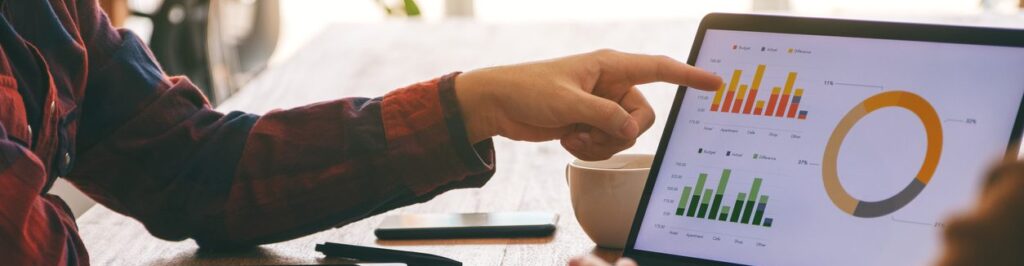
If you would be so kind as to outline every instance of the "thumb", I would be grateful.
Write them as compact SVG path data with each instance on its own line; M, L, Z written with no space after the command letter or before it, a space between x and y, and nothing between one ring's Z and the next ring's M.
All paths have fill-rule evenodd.
M604 98L587 93L580 93L580 97L577 99L575 104L571 104L574 108L569 110L568 119L573 123L583 123L599 129L613 136L628 139L636 138L639 133L639 125L624 108L615 102Z

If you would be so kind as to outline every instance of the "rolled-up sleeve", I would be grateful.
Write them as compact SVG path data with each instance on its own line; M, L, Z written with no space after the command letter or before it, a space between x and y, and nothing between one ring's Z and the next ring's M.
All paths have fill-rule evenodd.
M289 239L350 222L394 208L424 201L453 188L482 186L494 172L494 153L491 141L469 144L455 97L454 74L398 89L380 98L347 98L286 110L276 110L261 116L239 112L223 113L214 112L200 91L186 78L165 76L143 43L129 32L113 30L93 1L79 2L80 33L89 53L90 66L76 141L77 159L68 179L103 205L141 221L154 236L171 240L194 238L201 246L220 247L261 244Z

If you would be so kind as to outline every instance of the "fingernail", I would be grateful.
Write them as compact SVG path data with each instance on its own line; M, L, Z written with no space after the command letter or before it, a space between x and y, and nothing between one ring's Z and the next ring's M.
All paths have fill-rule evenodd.
M632 119L627 119L620 129L620 134L624 137L630 137L628 138L635 137L638 133L639 129L637 125L633 121Z

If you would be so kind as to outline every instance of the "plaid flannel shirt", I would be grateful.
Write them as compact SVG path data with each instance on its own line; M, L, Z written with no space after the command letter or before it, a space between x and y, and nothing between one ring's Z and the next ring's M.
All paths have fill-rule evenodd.
M77 233L74 217L60 198L46 193L56 178L64 178L104 206L142 222L153 236L170 240L194 239L200 246L217 248L259 244L291 239L395 208L427 200L449 189L482 186L494 172L492 141L469 144L455 97L453 74L399 89L379 98L347 98L259 115L236 112L224 114L212 110L207 100L186 77L166 77L140 39L128 31L114 29L94 0L9 0L0 2L0 238L0 258L13 265L88 264L88 255Z

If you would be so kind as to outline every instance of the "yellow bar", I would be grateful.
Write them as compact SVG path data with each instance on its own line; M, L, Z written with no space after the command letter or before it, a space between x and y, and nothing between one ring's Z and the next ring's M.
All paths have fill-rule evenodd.
M758 90L765 70L766 66L767 65L761 64L757 66L754 77L750 89L753 90Z
M762 100L758 100L755 104L755 108L762 109L763 109L765 102Z
M774 95L779 95L781 91L781 88L779 87L773 87L772 92L771 94Z
M743 70L737 69L733 72L729 86L729 91L733 91L734 92L739 81L742 71Z
M724 93L725 88L725 84L723 83L721 87L717 90L714 96L712 105L719 105L721 102L722 97Z
M797 78L797 73L795 72L789 72L785 86L783 95L784 94L790 94L790 93L795 82L796 76Z
M803 89L799 88L797 89L796 90L794 96L798 96L796 97L802 96L803 92Z
M741 106L746 94L747 89L748 89L747 85L743 84L741 84L740 87L738 95L739 96L735 99L741 102Z

